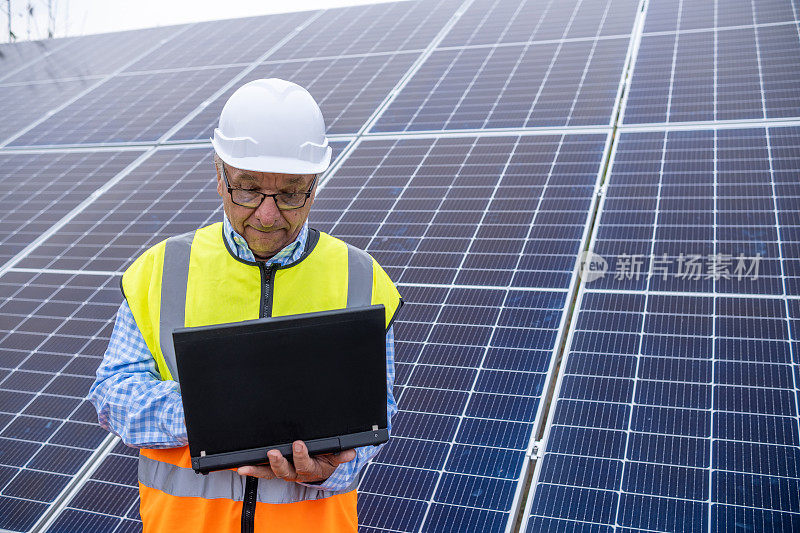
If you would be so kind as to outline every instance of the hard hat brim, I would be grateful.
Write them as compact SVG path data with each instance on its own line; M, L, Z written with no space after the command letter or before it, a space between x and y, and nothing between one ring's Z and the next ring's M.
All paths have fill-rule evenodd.
M271 156L256 156L234 157L228 154L219 146L215 139L211 139L216 153L227 165L238 169L262 172L289 174L318 174L324 172L329 167L333 150L328 146L322 159L317 163L291 158Z

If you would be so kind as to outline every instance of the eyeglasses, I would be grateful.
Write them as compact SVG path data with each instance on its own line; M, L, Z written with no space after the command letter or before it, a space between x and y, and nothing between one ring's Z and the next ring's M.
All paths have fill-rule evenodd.
M254 209L259 207L266 197L271 197L274 201L278 209L283 211L299 209L303 207L311 194L316 182L317 177L316 175L312 181L309 188L306 192L266 194L255 190L250 190L235 188L231 187L228 180L224 161L222 164L222 174L228 191L234 204L244 207Z

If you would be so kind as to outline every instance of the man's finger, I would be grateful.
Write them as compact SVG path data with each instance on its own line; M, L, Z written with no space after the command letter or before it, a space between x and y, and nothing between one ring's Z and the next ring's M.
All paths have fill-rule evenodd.
M301 441L295 441L293 444L293 461L295 470L298 476L313 476L318 474L318 468L315 461L309 456L306 445Z
M337 465L351 461L356 458L356 451L353 449L347 449L349 450L344 450L334 455L334 460Z
M275 475L270 466L244 466L237 469L237 473L244 476L251 476L266 479L274 479Z
M289 481L295 480L297 476L295 470L289 462L289 461L284 458L278 450L269 450L268 455L271 468L276 477Z

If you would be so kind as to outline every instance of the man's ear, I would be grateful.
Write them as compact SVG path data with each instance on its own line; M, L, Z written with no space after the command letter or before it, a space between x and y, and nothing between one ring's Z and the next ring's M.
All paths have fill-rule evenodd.
M220 165L215 163L216 175L217 181L217 185L216 189L218 194L221 198L224 197L224 190L225 190L220 170Z

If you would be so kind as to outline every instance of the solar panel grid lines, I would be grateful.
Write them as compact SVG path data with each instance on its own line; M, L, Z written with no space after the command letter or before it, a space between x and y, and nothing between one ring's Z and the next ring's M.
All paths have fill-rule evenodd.
M44 531L53 520L60 514L65 503L71 500L78 489L85 483L87 478L94 472L102 459L106 456L119 438L112 434L107 434L105 438L99 446L93 451L91 455L76 473L74 477L62 491L43 515L31 526L30 531Z
M121 272L134 257L161 240L221 220L221 203L216 191L216 180L210 144L186 147L177 145L151 150L127 170L126 175L116 179L88 202L72 217L57 226L54 231L41 238L27 253L12 265L22 269L79 270ZM331 143L334 150L334 160L347 143L340 141Z
M780 118L800 117L800 98L792 88L790 74L800 68L796 60L800 52L800 27L796 21L757 25L735 26L683 31L680 25L675 32L644 33L625 109L625 124L662 123ZM669 46L673 48L672 73L667 82L662 64L669 61L665 53ZM711 15L715 21L725 13L715 9ZM749 4L755 16L756 4ZM706 75L708 71L714 72L713 78Z
M127 68L125 72L150 71L180 67L221 66L229 66L236 63L252 63L258 61L265 51L275 48L288 35L295 35L299 27L303 27L321 15L323 11L305 11L244 18L199 22L178 38L155 50Z
M598 473L597 478L599 485L596 486L603 490L606 490L605 480L609 472L608 468L601 465L602 461L594 460L590 460L591 457L609 457L623 459L630 458L630 461L636 461L643 464L650 464L649 468L654 468L658 467L663 469L662 464L666 462L668 464L677 461L686 466L681 467L690 471L701 472L698 470L694 470L698 467L696 462L690 462L684 463L684 461L702 461L702 457L708 457L712 449L714 450L717 458L715 463L706 462L705 465L712 465L717 464L721 461L725 460L729 462L734 459L738 465L744 465L740 462L747 457L760 457L755 462L760 462L761 466L759 466L760 470L752 470L753 467L741 466L736 466L720 467L724 470L730 470L733 472L740 472L739 476L746 474L752 476L749 472L758 472L762 474L766 473L773 476L777 476L777 479L785 479L785 483L789 483L789 488L793 482L796 483L796 465L800 452L797 447L797 427L796 414L791 418L793 427L782 431L790 431L786 434L791 438L788 443L790 447L786 447L786 443L778 446L773 445L765 447L762 444L760 448L751 444L746 444L755 437L743 437L740 432L738 437L729 432L727 436L721 436L727 441L713 440L713 449L710 445L704 444L702 449L697 448L697 443L703 442L695 438L679 435L693 435L692 431L698 431L698 428L703 428L702 424L698 426L697 422L691 422L687 429L682 430L668 430L664 429L656 430L651 429L649 434L647 429L643 429L642 426L645 423L644 414L640 413L636 414L638 421L634 436L637 440L637 444L635 448L635 453L623 454L621 442L620 438L611 436L616 435L621 435L624 431L621 432L619 427L610 424L614 424L613 417L609 418L610 414L608 410L610 408L606 408L606 415L598 414L594 416L598 417L597 422L589 422L591 419L584 418L585 423L569 426L564 416L561 416L561 420L555 424L550 424L547 433L551 442L548 445L548 447L557 447L553 450L550 450L546 457L550 456L552 460L549 467L547 457L544 463L540 463L537 467L537 475L534 479L535 484L538 479L538 490L547 490L548 487L556 487L561 486L565 488L571 484L566 479L575 477L573 474L568 475L562 470L560 481L555 481L556 485L549 485L553 482L554 469L552 456L557 458L562 454L568 454L562 456L565 458L573 458L571 466L567 466L574 472L577 468L587 468L591 471ZM735 392L737 383L736 381L731 381L732 377L735 380L741 379L741 376L752 375L753 370L746 369L733 370L737 367L741 367L742 363L735 363L731 361L723 361L721 367L718 363L717 368L724 370L725 378L723 382L731 385L726 386L715 385L715 387L722 391L720 402L726 402L731 405L731 399L735 398L739 393ZM721 481L719 476L724 475L719 473L716 467L713 472L707 471L706 473L712 476L709 482L714 484L701 483L700 488L701 492L697 495L690 497L701 502L705 500L703 496L703 487L708 488L713 486L715 498L719 501L720 496L720 491L725 489L727 481ZM543 518L551 513L545 511L544 515L536 517L536 511L532 517L528 511L529 523L528 531L537 531L548 526L552 527L559 521ZM573 508L577 498L580 503L578 507L581 507L583 511L591 512L591 504L588 509L585 504L588 493L584 490L583 496L579 498L580 492L577 486L587 486L585 483L588 478L584 477L582 482L577 483L573 483L574 489L572 492L572 500L567 497L567 502L573 501ZM734 421L731 417L749 416L758 418L761 415L740 415L735 412L740 410L728 406L729 413L722 412L726 409L723 406L722 411L714 411L719 413L717 420L719 421L714 423L714 427L718 428L726 419L728 424ZM587 515L572 515L568 517L566 514L560 514L564 518L558 519L563 521L565 517L574 520L578 520L582 522L594 522L600 524L609 524L613 525L615 523L608 516L604 519L593 519ZM668 427L679 428L678 422L668 422L666 415L656 413L658 409L647 407L636 408L639 409L647 409L651 412L650 416L652 416L654 421L660 419L657 423L666 428L669 423L673 425ZM676 527L675 524L660 522L663 518L655 513L650 516L653 518L648 529L665 530L672 530ZM556 417L560 417L559 413L564 414L568 408L562 406L565 404L572 404L581 403L585 405L589 405L590 400L586 398L579 401L563 399L560 401L561 407L556 407ZM666 470L662 472L666 477L661 478L662 483L669 483L672 488L668 488L667 492L674 490L675 485L673 485L675 479L673 474L669 474ZM651 373L653 368L653 361L661 360L669 363L670 358L661 358L650 356L645 357L640 356L642 360L647 360ZM576 351L572 351L570 357L577 358L581 356L579 360L583 362L577 364L582 365L582 368L587 369L586 362L589 360L584 357L582 353ZM754 392L759 390L757 385L753 385L754 381L751 377L744 386L747 388L740 388L741 391L749 391ZM646 479L640 473L636 477L631 480L625 482L629 488L624 490L630 490L630 483L638 483L641 487L641 483ZM535 504L535 508L539 510L539 516L547 507L546 501L541 499ZM694 386L694 379L690 382L684 382L684 384L675 381L673 387L687 387L686 392L688 393L689 388ZM778 459L784 456L788 452L789 462L779 463L785 466L774 466L766 467L767 464L775 465L775 461L787 461L787 459ZM681 523L680 528L686 530L693 530L692 527L697 525L690 522L688 525ZM630 519L630 515L626 519L615 525L622 526L631 526ZM560 388L565 388L564 384L569 376L566 374L561 376ZM579 438L582 431L584 438L589 438L590 433L594 435L591 440L582 442ZM688 361L693 361L692 365L697 368L698 364L702 363L703 359L694 359ZM724 297L718 300L735 303L736 299ZM790 502L788 505L791 506L791 491L789 494L789 500L783 499L784 510L788 509L785 506L787 501ZM606 328L598 327L596 323L591 329L598 331L606 331ZM651 389L653 384L658 382L649 382L639 378L643 384L647 384ZM787 521L783 527L776 530L791 530ZM724 511L719 511L720 507L717 505L711 509L714 513L719 513ZM682 415L684 423L689 423L689 414ZM742 446L749 446L752 450L746 449L739 452L736 450ZM556 505L565 505L564 500L555 499ZM595 371L588 374L605 375L597 371L598 366L595 364ZM760 364L745 363L746 366L750 366L754 368L758 368ZM774 502L781 502L780 498L777 500L773 500L773 504L764 504L773 506L782 504ZM791 382L791 371L783 372L783 376L788 376ZM635 311L641 316L643 308L640 301L639 311ZM690 407L682 407L688 413L693 411ZM770 389L760 389L760 394L766 393ZM736 501L724 501L721 503L736 504ZM615 478L619 481L618 473L618 469L616 474L613 475L612 480ZM706 514L705 528L709 525L707 515ZM692 482L687 479L687 486L692 487ZM779 303L779 308L784 304L777 299L775 303ZM783 516L788 520L792 520L791 515ZM706 303L710 299L710 295L705 295ZM601 507L597 507L594 512L601 512ZM574 374L577 367L573 365L572 373ZM699 414L703 413L702 409L694 411ZM568 369L571 363L568 359L566 364ZM770 365L766 366L776 368L780 368L780 366ZM755 298L750 298L750 302L757 302ZM770 371L772 376L778 375L774 371ZM590 430L591 427L598 428L610 428L608 429L594 429ZM613 509L614 506L606 502L605 505L609 506ZM714 304L709 302L705 307L709 307ZM740 422L736 422L737 427L742 427ZM778 497L778 493L773 493L773 498ZM599 403L594 411L600 410ZM603 296L613 297L613 294L607 294ZM578 335L583 334L579 331L584 328L578 327L579 332ZM676 436L669 436L670 433L674 434L678 431ZM576 461L585 463L581 465L575 463ZM588 458L586 459L580 459L579 455ZM551 490L546 493L554 496ZM618 328L613 327L608 329L611 331ZM639 523L638 527L647 527ZM581 303L580 308L587 308ZM759 309L751 312L760 313ZM619 323L615 318L612 323ZM645 493L652 493L649 488ZM593 461L598 464L592 465L590 462ZM752 519L746 523L753 524ZM598 474L603 471L607 473L600 475ZM662 491L657 491L656 494L662 494ZM783 491L787 489L782 488L781 493L785 494ZM662 508L662 512L670 513ZM673 441L673 443L665 442L664 439L668 441ZM724 528L722 521L719 526ZM786 365L783 365L783 368L790 368ZM640 503L646 502L640 498ZM661 444L657 446L659 440L661 440ZM672 452L670 455L670 447L672 447ZM763 470L765 468L769 468L769 471ZM619 510L623 504L620 502ZM639 296L641 301L642 296L641 293ZM706 395L706 401L708 401L708 395ZM779 441L775 441L776 444L780 444ZM606 455L613 452L614 455ZM777 452L777 456L771 455ZM657 456L662 458L656 460ZM620 313L621 316L627 313ZM623 328L627 331L630 328ZM633 476L636 475L632 473L629 475ZM588 296L589 292L583 296ZM611 368L606 365L606 369ZM695 417L700 415L690 415ZM710 457L715 457L715 455L710 455ZM633 492L638 492L635 488ZM739 505L743 505L740 500ZM673 501L680 501L680 496L679 499ZM724 311L726 314L730 311ZM719 431L719 429L715 429L714 431ZM613 468L610 472L613 474ZM593 489L595 492L599 489ZM732 305L729 303L728 308ZM751 431L755 430L754 426ZM604 403L608 404L608 400ZM651 403L647 401L643 403ZM763 429L759 430L763 433ZM679 443L681 447L677 447ZM769 461L766 457L770 457ZM791 360L788 361L791 365ZM739 374L740 371L744 373ZM763 416L761 418L763 423ZM666 443L666 450L664 447ZM606 378L603 379L610 381ZM647 457L643 456L644 453ZM604 315L607 313L604 311ZM670 368L669 366L664 368ZM710 403L709 405L715 405ZM719 407L715 407L717 410ZM707 428L705 431L709 431ZM590 452L589 450L595 450ZM736 459L738 455L739 459ZM767 526L765 529L769 529ZM745 455L740 455L742 453ZM752 453L755 455L750 455ZM789 527L789 529L784 528Z
M785 170L770 170L768 160L775 159L782 169L797 163L786 147L797 139L794 127L770 127L781 146L776 151L767 148L763 129L673 130L667 133L634 134L622 133L620 143L626 148L617 157L618 179L607 188L606 217L594 251L605 258L641 254L645 257L652 239L645 234L653 229L652 215L647 213L663 198L666 208L664 223L658 224L656 257L664 268L669 261L684 262L689 255L714 256L714 243L718 241L720 253L733 256L738 265L743 255L758 263L760 276L753 280L740 275L720 281L723 292L773 294L782 292L781 264L787 269L788 294L795 294L797 284L795 270L797 253L792 218L797 209L792 206L798 194L788 185L791 181ZM710 290L710 280L678 276L674 267L668 274L659 269L657 286L692 292ZM716 174L723 177L719 195L720 209L719 238L714 238L713 210L714 200L713 179ZM641 286L641 280L604 279L596 282L597 286ZM655 144L666 137L671 148L666 155L655 149ZM775 223L775 203L781 203L777 227ZM788 241L778 241L778 231L786 232ZM667 180L659 193L657 181L666 176ZM755 235L762 235L767 242L757 245ZM717 174L713 170L715 157L721 165ZM664 163L667 175L654 166ZM718 149L714 149L715 137L720 144ZM626 232L626 239L620 239L621 231ZM772 191L772 180L776 181L776 190Z
M370 127L372 133L462 129L466 130L494 128L553 127L610 124L613 108L620 95L620 79L629 55L631 32L617 39L601 37L597 32L592 40L564 40L579 12L576 4L564 26L559 26L562 38L549 43L525 42L516 46L507 43L490 47L437 47L392 100L375 125ZM608 1L598 15L602 21L609 13L612 4ZM534 102L530 102L530 85L538 87ZM545 14L541 13L535 24L543 24ZM631 21L637 19L637 13L631 8Z
M52 81L68 78L83 78L92 76L113 74L121 66L138 57L144 45L167 42L172 33L181 31L181 26L168 26L91 35L70 39L67 45L59 48L37 61L14 73L13 77L3 81Z
M28 84L4 86L0 87L0 97L4 103L3 113L4 119L0 127L0 139L7 139L35 120L40 118L50 111L63 103L65 99L71 98L85 90L88 86L85 81L77 80L48 84ZM0 146L4 142L0 140Z
M124 70L128 63L125 63L120 67L106 77L83 88L80 92L74 93L59 105L50 109L45 115L34 121L4 140L0 142L0 150L46 121L52 116L79 100L83 96L87 94L107 81L113 78L115 74ZM148 48L132 60L133 62L139 57L160 46L167 40L174 38L190 27L188 25L165 39Z
M420 503L424 504L426 494L435 495L428 515L419 511L406 513L413 517L413 522L401 524L375 516L373 493L369 492L370 487L390 473L374 464L360 488L364 502L360 504L362 525L374 526L384 530L416 531L429 529L438 531L461 530L465 527L478 527L485 531L503 531L507 524L508 515L501 519L497 511L508 507L516 483L510 484L519 468L525 468L524 454L530 432L530 423L520 424L530 415L509 413L511 420L503 421L503 410L496 411L486 419L468 415L468 421L455 428L455 419L464 417L460 410L445 405L443 411L429 403L419 404L419 394L462 395L470 393L479 397L489 382L485 377L504 373L485 369L482 378L474 370L470 375L469 368L451 365L437 366L428 358L436 353L431 351L428 356L414 360L416 364L428 369L431 374L419 374L420 378L438 381L424 384L401 370L404 363L399 363L396 389L405 391L400 398L401 412L395 424L395 441L376 458L377 465L399 465L407 467L435 468L439 476L436 488L431 487L431 478L428 474L409 485L425 492ZM489 297L520 305L523 301L512 298L508 290L494 291L483 291L446 290L438 288L435 292L427 290L424 298L416 290L410 298L412 313L417 314L417 308L428 314L426 301L445 302L451 298L454 306L435 304L436 323L444 325L451 320L453 308L463 316L461 309L468 310L463 304L473 305ZM479 341L473 350L476 363L483 356L488 368L502 368L497 348L487 349L479 345L485 341ZM484 498L480 492L460 496L455 502L453 498L461 489L463 483L453 484L459 478L467 485L475 487L478 482L495 486L495 490L487 492ZM553 295L542 298L536 307L563 306L564 298ZM438 343L435 332L425 325L419 336L419 341ZM426 425L425 419L439 419L439 430L415 428L419 423ZM389 486L383 485L381 491L396 496L400 495L390 481ZM504 436L502 431L490 431L491 427L506 427L514 436ZM489 324L497 321L496 313L483 313ZM465 452L478 455L475 460L465 461L469 457ZM445 453L446 445L452 438L452 449ZM398 329L398 338L408 337ZM516 381L520 385L526 382L524 378ZM462 350L467 347L452 346L452 348ZM420 455L421 450L428 450L428 454ZM422 516L431 516L423 523ZM407 296L410 290L401 288ZM425 439L415 444L415 439ZM412 426L409 420L417 420ZM443 290L449 295L442 297ZM458 475L447 472L464 473ZM541 366L540 358L536 365ZM445 516L451 517L443 522ZM413 316L406 316L415 321Z
M424 64L436 48L450 31L467 8L471 5L474 0L463 0L449 19L445 22L441 28L427 44L424 50L421 54L372 114L364 123L357 133L359 137L366 134L373 129L375 125L395 99Z
M545 41L561 38L577 38L595 35L630 35L630 26L635 16L633 8L639 4L639 0L575 0L568 2L557 2L552 0L545 2L500 0L487 7L487 2L477 2L468 9L458 24L442 43L442 47L450 47L476 45L494 45L503 43ZM568 34L562 31L570 13L578 8L584 15L579 23ZM607 20L600 21L603 11L611 14ZM541 21L534 26L535 21Z
M112 178L107 181L76 206L57 221L52 224L48 229L41 233L38 239L31 242L7 261L3 264L0 264L0 276L16 265L63 226L74 218L93 202L95 198L113 186L125 177L128 173L151 155L154 150L150 149L142 153L136 159L121 170Z
M41 523L40 531L52 533L70 533L78 528L82 531L112 532L117 533L141 530L141 523L138 518L139 502L137 484L136 468L138 452L124 445L116 437L102 461L98 463L86 480L65 503L60 511Z
M438 0L434 2L399 2L347 7L327 10L324 17L319 19L296 37L274 55L275 59L313 58L325 55L344 55L356 53L425 49L456 12L463 7L464 0Z
M578 244L596 184L601 152L606 136L578 136L560 140L561 136L522 137L523 150L512 158L507 154L516 137L480 136L480 155L473 153L474 164L465 154L471 138L415 139L362 142L338 172L328 196L319 198L311 217L313 223L366 249L401 283L433 282L438 284L481 285L504 285L510 281L515 286L567 287ZM474 186L495 182L482 174L487 171L500 173L511 160L509 170L500 189L502 197L490 199L493 186L482 189ZM521 195L517 188L525 183L524 172L536 172L538 184ZM479 225L481 245L470 248L472 228L463 224ZM476 163L491 154L498 159L496 170ZM470 164L452 189L448 189L464 160ZM479 215L488 204L492 215L481 224ZM353 188L364 176L364 170L367 174L367 189ZM454 230L447 232L440 225L449 221L459 224ZM550 173L559 177L554 186L544 187ZM474 221L460 210L477 209ZM556 149L562 140L568 148L557 156ZM563 244L554 245L550 239L557 235ZM405 186L417 168L412 187ZM385 224L376 232L370 224ZM436 143L435 152L428 152L432 141ZM465 251L469 257L459 269ZM492 251L500 256L492 261ZM410 157L401 164L399 157ZM430 227L430 220L441 221ZM393 154L386 160L387 150Z
M244 78L248 74L261 62L272 55L277 50L278 50L295 35L314 21L324 12L320 11L312 15L300 25L296 27L261 55L249 66L245 68L231 78L228 82L223 84L211 95L187 114L159 137L157 142L160 144L166 141L198 115L208 104Z
M3 317L0 344L4 355L0 372L0 391L3 395L0 437L4 447L0 500L8 512L0 513L0 527L15 531L27 531L67 487L106 435L94 422L94 410L84 399L94 371L92 360L100 356L107 342L114 313L121 297L114 281L104 277L42 273L7 273L0 278L0 290L4 296L0 311Z
M0 65L1 69L4 73L0 75L0 83L9 80L18 72L26 68L33 63L41 61L54 52L70 43L70 38L63 38L54 40L26 41L15 43L6 43L0 44Z
M0 154L0 166L7 178L0 186L0 199L7 208L0 216L2 227L0 231L0 266L10 259L106 181L135 159L139 153L123 151L103 154L98 158L96 154L84 153L19 154Z
M12 141L11 146L27 146L96 143L143 142L156 143L170 127L177 123L240 72L242 68L233 67L179 72L117 75L98 86L78 100L54 114L47 120Z
M645 28L645 33L668 32L681 28L685 30L702 30L712 28L719 28L799 22L797 1L771 0L752 2L748 0L733 0L706 2L687 2L676 0L667 1L661 0L657 2L651 2L648 11L650 15Z

